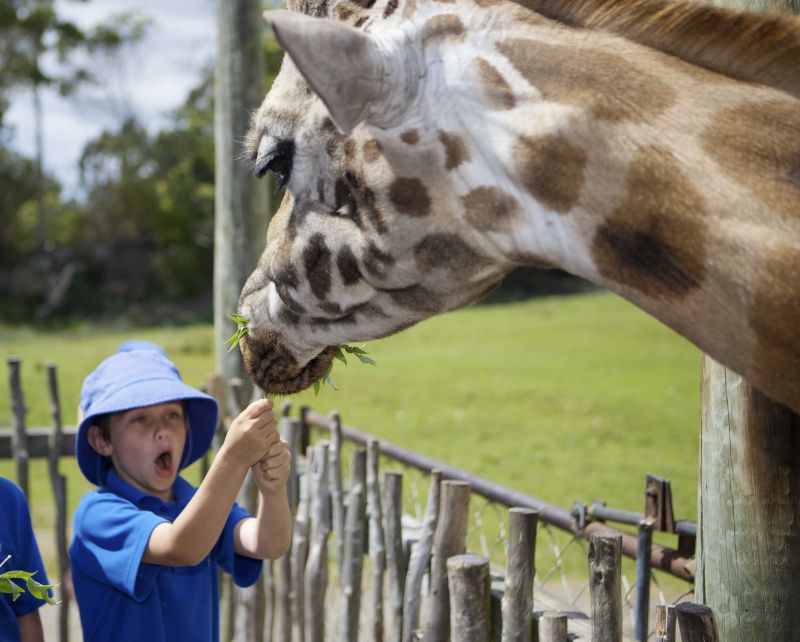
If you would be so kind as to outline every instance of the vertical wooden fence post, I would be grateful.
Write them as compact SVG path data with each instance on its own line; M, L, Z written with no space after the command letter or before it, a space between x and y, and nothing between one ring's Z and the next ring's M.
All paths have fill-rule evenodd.
M466 536L469 519L470 485L465 482L449 480L442 483L438 524L434 535L433 554L431 569L431 594L423 639L445 642L450 639L449 595L446 564L449 557L464 553Z
M676 642L675 633L676 635L676 611L674 605L658 604L656 608L656 621L654 642Z
M371 639L375 642L383 642L384 623L383 618L383 591L386 562L386 551L379 479L379 443L377 439L370 439L367 448L367 509L369 521L369 554L372 560L373 576L372 587L371 611L373 615L373 622Z
M276 598L275 631L274 636L275 642L292 642L291 605L292 587L291 554L287 553L277 560L277 587ZM287 493L292 514L296 516L299 500L299 484L297 468L297 463L299 455L300 425L298 420L284 416L281 421L281 433L283 438L287 443L292 457L290 475L287 484ZM296 536L293 532L292 540Z
M305 459L305 469L300 478L300 496L294 524L291 552L291 598L292 638L293 642L305 642L305 576L306 562L309 546L309 537L310 527L309 523L311 483L311 473L314 469L316 451L309 445Z
M306 566L305 579L305 639L309 642L325 642L325 600L327 589L328 567L328 540L331 527L331 517L329 507L330 496L329 489L329 473L328 442L321 441L315 445L313 464L306 472L309 482L311 501L310 521L311 525L309 554Z
M504 591L502 599L502 642L528 642L532 639L533 617L533 585L535 570L536 537L539 511L523 508L511 508L509 512L508 549Z
M643 519L638 526L637 544L635 606L634 613L634 641L647 642L649 624L651 565L652 535L653 525L649 519Z
M17 483L27 498L29 489L29 455L27 445L27 439L25 419L26 410L24 400L24 395L21 383L20 370L20 359L12 356L8 358L9 378L9 384L13 413L14 430L12 434L12 446L16 467Z
M329 468L332 516L332 528L334 533L335 547L337 560L338 576L337 580L341 586L344 555L344 537L345 515L343 486L341 464L341 448L342 444L341 427L341 420L339 414L334 412L331 416L332 424L330 437L329 458Z
M402 642L412 642L415 638L418 627L422 580L431 557L432 543L438 520L440 495L441 471L435 470L431 473L429 493L419 540L415 545L411 554L404 593L403 627Z
M540 617L538 623L538 642L567 642L568 638L568 625L567 616L559 613L551 612L545 612Z
M621 564L622 535L618 533L596 532L591 535L588 555L589 565L591 604L592 642L621 642L623 634L622 619Z
M451 638L453 642L489 642L490 622L490 586L489 561L479 556L466 554L453 556L447 560L447 574L450 593L450 620Z
M353 452L351 462L350 489L348 495L345 530L345 544L342 588L345 604L342 622L342 632L338 639L344 642L354 642L358 640L363 561L365 538L364 527L366 484L366 451L361 449Z
M676 609L678 622L683 642L719 642L719 638L712 609L704 605L689 603L682 603L677 605ZM779 638L785 640L796 639L796 630L793 635ZM776 638L765 638L771 640Z
M403 600L406 571L402 539L402 474L397 472L387 472L384 477L384 510L386 550L388 577L387 642L400 642L402 634Z
M55 365L51 363L47 365L47 377L53 430L49 445L49 454L48 458L50 478L56 505L56 524L55 535L59 566L59 581L61 585L59 592L59 642L68 642L69 634L69 596L63 585L69 566L67 543L67 494L66 477L59 472L59 460L63 446L63 438L60 400Z

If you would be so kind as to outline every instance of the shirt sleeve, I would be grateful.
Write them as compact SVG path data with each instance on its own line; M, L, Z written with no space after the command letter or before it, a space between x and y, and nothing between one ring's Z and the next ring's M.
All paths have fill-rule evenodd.
M49 583L33 529L28 505L23 493L16 485L9 483L7 492L13 493L13 504L16 508L15 522L16 526L16 554L10 559L5 568L9 570L19 570L36 573L32 578L43 585ZM26 590L18 599L10 603L13 611L17 617L27 614L37 609L44 604L43 600L35 597ZM16 580L21 585L25 585L22 581Z
M75 515L73 526L74 533L71 554L71 562L90 578L120 591L138 602L145 600L153 588L160 566L142 563L142 558L153 529L168 520L149 511L138 509L134 504L112 493L99 491L90 494L84 499Z
M228 517L216 547L217 553L217 563L224 571L231 575L236 585L242 587L252 586L258 579L263 567L263 560L252 558L235 553L234 540L234 530L239 521L252 517L245 509L234 503Z

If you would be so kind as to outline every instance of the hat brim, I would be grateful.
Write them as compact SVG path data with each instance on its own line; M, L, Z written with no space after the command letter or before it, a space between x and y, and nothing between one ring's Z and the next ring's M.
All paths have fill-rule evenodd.
M128 386L92 405L92 412L81 420L76 436L76 456L80 470L91 483L99 486L105 484L105 474L110 464L108 458L97 453L90 445L88 439L89 428L99 416L111 413L125 412L134 408L150 406L171 401L181 401L185 403L187 424L187 436L181 461L180 470L184 468L203 456L211 446L217 423L218 407L214 398L175 379L164 377L135 382L136 386Z

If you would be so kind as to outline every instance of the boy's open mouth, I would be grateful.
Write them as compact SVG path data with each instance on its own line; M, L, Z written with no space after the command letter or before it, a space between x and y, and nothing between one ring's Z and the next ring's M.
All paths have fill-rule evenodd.
M155 461L157 471L161 474L165 475L169 475L172 471L172 453L169 451L165 451L158 456Z

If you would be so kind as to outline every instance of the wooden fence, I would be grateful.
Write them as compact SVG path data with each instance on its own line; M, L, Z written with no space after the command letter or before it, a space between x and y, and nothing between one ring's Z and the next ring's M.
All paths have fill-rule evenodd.
M242 642L321 642L325 640L426 641L551 641L573 639L613 642L624 640L621 556L628 554L637 560L637 581L643 582L653 566L685 578L692 559L654 544L648 537L655 523L638 514L606 509L608 519L647 524L635 537L596 521L604 506L568 512L381 441L341 424L337 416L321 417L303 408L299 419L290 418L288 404L284 405L280 428L294 455L288 493L295 517L291 552L276 562L265 562L263 580L247 590L234 588L228 578L221 584L221 639ZM14 423L12 432L0 432L0 457L15 458L18 484L27 492L29 459L47 457L56 505L56 534L60 576L68 569L66 483L58 468L58 457L74 455L74 430L62 428L55 366L47 366L53 429L26 430L24 397L19 378L19 361L9 358L9 379ZM542 609L533 591L537 532L552 526L589 540L588 567L591 617L587 624L572 613ZM470 499L475 493L507 507L507 549L505 569L494 568L486 556L466 554ZM684 641L717 640L712 613L702 605L657 605L654 631L639 619L633 640L676 641L676 621ZM427 503L422 520L410 532L402 510L403 474L394 470L381 473L380 463L391 459L429 475ZM240 382L232 381L227 391L218 377L209 380L205 389L219 400L228 415L235 416L243 405ZM59 640L68 640L68 599L62 590L59 617ZM240 493L239 502L252 510L256 499L256 487L248 480ZM343 443L350 443L347 480L343 472ZM312 430L325 438L311 439ZM225 438L220 421L218 439ZM684 522L684 535L692 529Z

